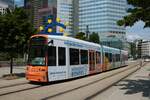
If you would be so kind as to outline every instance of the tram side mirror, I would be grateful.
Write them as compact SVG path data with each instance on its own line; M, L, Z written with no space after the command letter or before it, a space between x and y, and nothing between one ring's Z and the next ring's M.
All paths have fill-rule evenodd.
M48 43L48 44L53 45L53 40L50 40Z

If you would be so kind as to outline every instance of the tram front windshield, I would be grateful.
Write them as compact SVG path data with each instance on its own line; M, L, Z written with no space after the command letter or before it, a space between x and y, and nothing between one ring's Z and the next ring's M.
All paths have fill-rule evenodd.
M46 50L47 47L44 43L43 45L44 41L42 44L41 41L38 40L40 39L35 38L37 39L35 42L35 39L32 39L30 42L29 52L28 55L29 53L28 63L29 65L36 66L45 66L46 64L45 58L46 54L46 52L47 48ZM37 43L39 42L41 43Z

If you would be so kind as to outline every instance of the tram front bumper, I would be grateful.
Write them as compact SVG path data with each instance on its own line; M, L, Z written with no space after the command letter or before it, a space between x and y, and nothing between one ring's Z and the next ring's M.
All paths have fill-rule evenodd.
M26 79L30 81L43 82L48 82L47 73L47 72L46 68L42 67L27 67L26 74Z

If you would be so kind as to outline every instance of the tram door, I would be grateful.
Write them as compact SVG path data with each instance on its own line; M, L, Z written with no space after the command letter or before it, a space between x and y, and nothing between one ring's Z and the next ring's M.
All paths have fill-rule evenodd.
M94 73L95 69L95 51L91 50L89 50L89 69L90 73Z

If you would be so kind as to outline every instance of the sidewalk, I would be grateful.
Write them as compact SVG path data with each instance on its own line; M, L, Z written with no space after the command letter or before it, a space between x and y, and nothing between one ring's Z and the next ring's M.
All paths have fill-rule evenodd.
M98 95L94 98L91 100L150 100L150 75L149 77L150 71L150 63L147 64L139 70L130 76L126 78L118 83L114 85L110 88L102 93Z
M13 73L21 74L26 72L25 71L26 66L14 66L13 69ZM0 79L3 75L10 74L10 67L0 67Z

